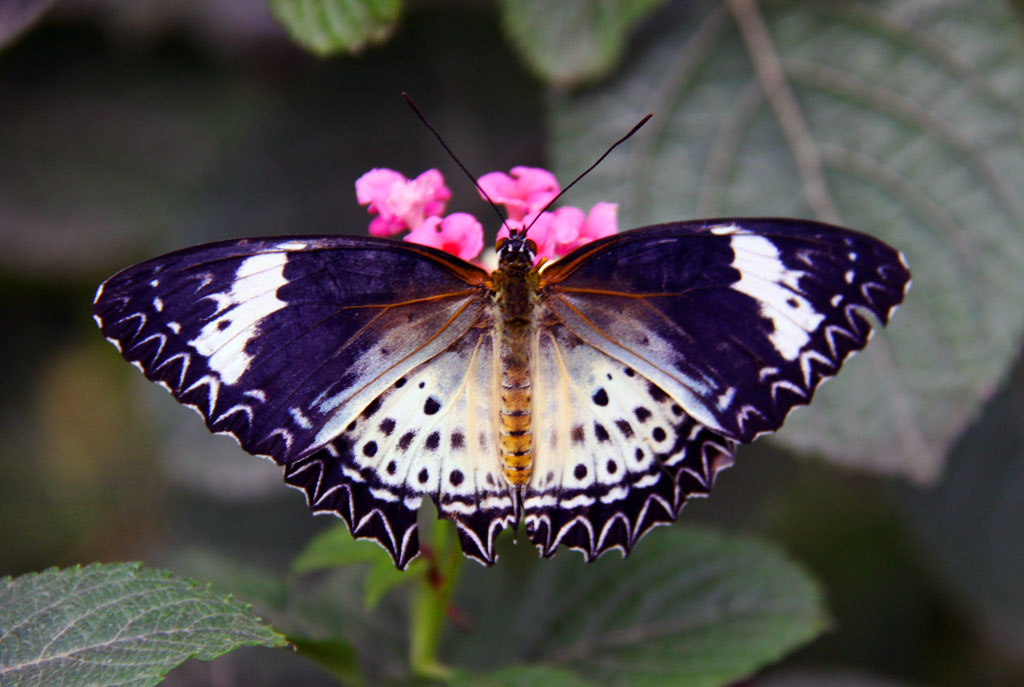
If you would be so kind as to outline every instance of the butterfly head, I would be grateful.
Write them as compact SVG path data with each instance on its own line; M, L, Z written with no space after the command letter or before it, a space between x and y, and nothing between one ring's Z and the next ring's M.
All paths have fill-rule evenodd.
M513 230L509 237L498 239L496 246L499 262L499 267L504 268L514 265L521 265L532 269L538 250L537 244L532 240L526 237L525 231L517 231Z

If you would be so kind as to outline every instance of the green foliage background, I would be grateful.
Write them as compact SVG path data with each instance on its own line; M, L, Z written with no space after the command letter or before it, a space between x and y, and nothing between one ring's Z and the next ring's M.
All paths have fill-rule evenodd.
M440 641L452 684L741 684L759 687L1024 684L1024 135L1024 37L1021 4L1007 0L653 0L442 2L382 0L33 1L0 5L0 433L0 576L101 561L138 560L213 584L218 593L197 592L190 605L211 604L254 628L206 653L185 647L159 673L192 654L210 658L239 644L280 642L226 594L255 607L298 651L247 648L173 669L164 684L407 684L410 626L420 577L394 575L378 553L308 514L300 496L281 486L279 469L207 434L196 417L124 363L93 327L88 311L96 284L120 267L174 248L261 233L364 233L368 216L355 202L353 180L372 167L391 167L409 175L440 167L455 193L449 209L489 217L455 167L398 97L408 90L475 174L524 165L550 166L567 182L648 111L652 122L573 191L566 203L619 202L622 227L697 216L786 215L833 221L878 235L906 252L916 283L891 325L774 438L742 449L708 501L688 505L679 525L652 533L629 559L584 566L568 552L547 563L507 541L497 568L462 567ZM0 671L12 657L4 621L27 609L0 602ZM50 577L4 579L7 590Z

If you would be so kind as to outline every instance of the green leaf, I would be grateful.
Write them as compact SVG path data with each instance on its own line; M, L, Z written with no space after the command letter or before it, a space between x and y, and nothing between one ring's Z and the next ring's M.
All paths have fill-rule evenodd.
M289 635L287 640L295 646L301 655L313 661L326 670L342 685L358 686L366 683L359 669L358 656L351 644L341 639L318 639Z
M364 49L368 44L381 43L390 36L398 19L401 8L401 0L268 0L273 17L287 30L294 40L306 49L320 56L326 56L343 52L356 53Z
M505 548L502 555L510 558L488 575L474 566L466 567L457 606L467 613L477 641L464 641L452 648L460 664L480 668L532 659L573 670L597 683L643 685L685 684L689 687L710 687L736 681L815 637L827 624L820 592L811 578L770 544L741 537L728 537L697 527L660 529L647 537L626 562L608 556L588 565L577 556L563 554L551 561L531 561L532 552Z
M666 0L568 0L560 2L541 0L502 0L503 24L506 33L532 71L542 80L563 86L593 80L608 73L620 58L631 29Z
M384 594L395 586L418 579L419 559L404 571L396 569L386 552L374 542L354 539L345 525L340 524L325 530L313 538L292 563L292 569L299 574L328 569L332 569L356 563L368 563L372 564L364 579L364 600L368 609L375 608Z
M1005 374L1024 332L1024 196L1018 192L1024 185L1024 45L1009 5L1001 0L894 0L830 3L691 0L662 13L659 30L607 87L560 100L552 110L553 153L563 179L582 169L648 111L656 116L628 145L592 173L573 202L605 200L621 203L623 227L689 218L739 215L808 217L837 222L879 236L906 253L915 283L890 326L816 395L815 403L791 416L777 441L840 463L929 481L941 472L943 457Z
M473 673L462 671L456 672L449 683L450 687L534 687L540 685L557 685L561 687L588 687L594 684L582 678L577 674L565 669L542 666L517 666L496 671L492 673Z
M422 558L412 562L406 570L400 570L395 567L392 561L388 560L374 562L365 579L365 602L368 609L376 608L384 594L396 586L414 581L422 575Z
M371 541L354 539L345 524L337 524L314 536L306 547L293 561L292 570L298 573L304 573L334 568L355 563L377 563L384 561L394 567L386 552L378 545Z
M243 645L286 646L284 638L253 615L249 607L187 579L176 578L166 571L145 569L137 564L98 564L0 579L0 682L6 686L27 685L156 685L165 673L192 656L207 661Z

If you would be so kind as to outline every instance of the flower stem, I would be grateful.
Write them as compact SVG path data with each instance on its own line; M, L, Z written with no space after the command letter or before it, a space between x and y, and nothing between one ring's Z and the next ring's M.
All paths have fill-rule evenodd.
M447 680L451 675L451 669L439 660L439 649L448 607L462 561L451 527L447 522L435 521L430 528L431 548L424 547L423 554L428 566L413 586L410 611L410 666L415 676Z

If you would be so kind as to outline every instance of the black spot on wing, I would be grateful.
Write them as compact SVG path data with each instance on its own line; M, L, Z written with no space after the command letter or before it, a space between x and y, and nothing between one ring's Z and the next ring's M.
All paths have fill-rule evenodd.
M585 433L583 425L574 425L571 430L571 439L574 444L582 444L585 440Z
M634 437L634 432L631 425L627 420L623 419L616 419L615 422L616 426L620 432L624 437L628 439Z
M399 438L398 445L399 449L404 451L408 449L416 434L416 430L409 430Z

